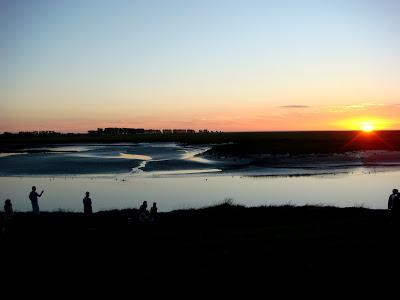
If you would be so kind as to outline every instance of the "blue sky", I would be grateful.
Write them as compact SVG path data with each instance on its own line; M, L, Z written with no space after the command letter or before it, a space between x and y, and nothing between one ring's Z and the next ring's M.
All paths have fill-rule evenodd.
M0 122L0 130L58 129L66 131L80 131L100 126L191 127L230 130L255 130L332 129L339 128L341 119L353 117L391 120L391 128L397 127L393 107L399 102L400 88L400 1L155 1L0 1L0 107L5 116ZM332 107L350 107L364 104L364 110L343 114L332 114ZM312 124L304 123L308 118L316 115L325 117Z

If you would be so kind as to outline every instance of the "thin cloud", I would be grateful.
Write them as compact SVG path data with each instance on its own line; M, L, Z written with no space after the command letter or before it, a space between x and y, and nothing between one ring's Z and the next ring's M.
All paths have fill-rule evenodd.
M296 109L298 109L310 108L310 106L304 105L303 105L286 105L282 106L279 107L283 108Z
M329 106L328 109L331 112L343 112L356 110L357 111L362 111L367 110L374 107L380 107L387 106L387 104L379 103L372 103L366 102L368 103L362 103L347 105L333 106Z

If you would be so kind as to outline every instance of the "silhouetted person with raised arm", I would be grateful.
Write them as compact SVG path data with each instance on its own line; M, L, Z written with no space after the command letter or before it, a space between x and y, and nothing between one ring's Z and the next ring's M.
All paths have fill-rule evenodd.
M32 190L29 195L29 199L31 200L32 206L32 210L35 215L38 215L40 212L38 202L38 197L41 197L44 191L42 189L42 191L39 195L36 191L36 187L34 186L32 186Z
M143 202L139 209L139 221L141 222L145 222L149 220L149 213L147 209L147 201L143 201Z
M153 204L150 210L150 217L151 221L156 221L157 216L157 212L158 210L156 204L156 202L153 202Z
M85 195L84 199L83 197L84 213L86 215L92 215L92 201L90 197L89 198L90 194L89 192L86 192Z

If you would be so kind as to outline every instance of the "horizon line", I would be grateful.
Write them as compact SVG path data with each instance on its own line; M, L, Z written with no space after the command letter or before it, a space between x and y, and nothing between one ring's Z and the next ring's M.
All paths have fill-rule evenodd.
M362 129L340 129L336 130L330 129L324 130L253 130L233 131L211 130L207 130L209 131L204 133L256 133L289 132L362 132ZM88 130L85 132L57 131L53 130L33 130L31 131L21 131L15 132L7 131L3 131L0 133L1 135L10 134L17 135L20 133L47 132L53 132L57 134L65 134L84 135L88 135L90 130ZM376 132L400 131L400 129L377 129L373 131ZM203 133L202 130L197 130L193 133L189 132L184 134L196 134ZM143 132L145 133L135 133L138 134L158 134L160 133L149 133ZM128 127L106 127L109 128L117 128L119 129L126 128ZM167 134L162 132L163 129L149 129L152 130L161 130L161 134ZM137 129L135 128L128 128L130 129ZM170 130L175 130L173 129L167 129ZM172 133L175 134L180 134L178 133ZM144 130L149 130L148 128Z

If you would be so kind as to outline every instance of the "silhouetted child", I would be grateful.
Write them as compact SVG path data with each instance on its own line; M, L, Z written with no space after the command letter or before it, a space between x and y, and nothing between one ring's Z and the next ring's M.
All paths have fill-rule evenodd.
M5 201L4 208L5 217L7 220L7 218L11 219L13 216L13 211L12 204L10 199L6 199Z
M139 221L141 222L145 222L149 220L149 213L147 209L147 201L143 201L143 202L139 209Z
M84 199L83 197L84 213L86 215L91 215L92 213L92 202L90 196L89 198L90 194L89 192L86 192L85 195Z
M3 232L7 232L9 229L10 224L12 223L13 217L13 211L12 204L10 199L6 199L5 201L4 208L4 219L2 229Z
M156 204L156 202L153 202L153 205L150 210L150 217L152 221L155 221L157 217L157 209L158 211Z
M32 190L29 195L29 199L31 200L32 205L32 209L33 213L37 215L40 212L38 202L38 197L41 197L44 191L42 189L42 191L39 195L36 191L36 187L34 186L32 186Z

